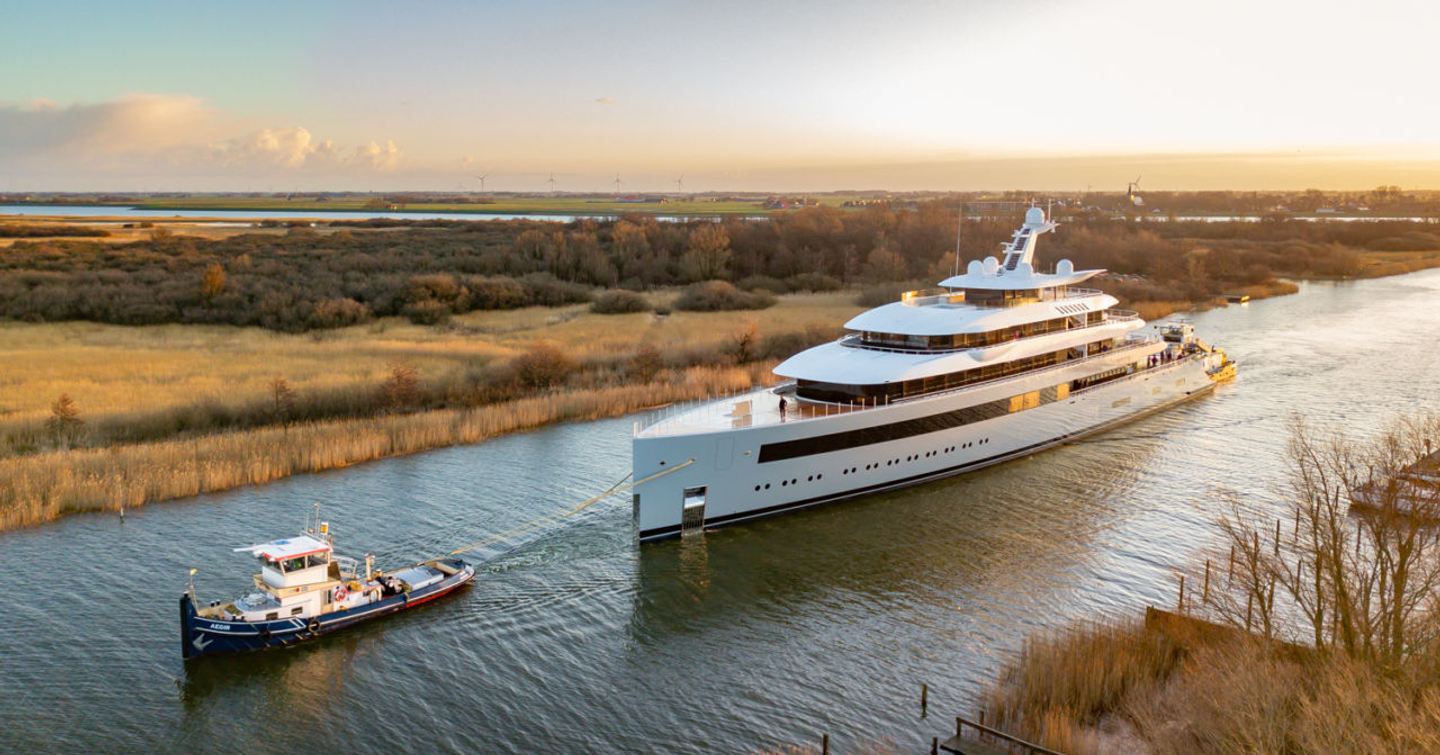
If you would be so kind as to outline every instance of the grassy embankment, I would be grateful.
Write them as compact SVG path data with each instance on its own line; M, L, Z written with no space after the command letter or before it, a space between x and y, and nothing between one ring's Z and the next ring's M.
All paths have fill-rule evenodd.
M726 393L767 381L774 362L764 345L781 352L797 344L833 336L836 325L854 314L853 293L783 296L778 306L760 313L740 312L597 315L580 306L469 313L438 329L393 320L306 335L219 326L113 326L88 323L8 324L0 329L0 353L7 354L0 395L0 529L41 523L74 511L107 510L219 490L486 438L564 420L610 417L668 403ZM552 344L566 355L566 379L545 387L513 388L513 365L540 343ZM404 407L391 407L381 397L398 364L414 369L418 382ZM61 393L73 398L84 423L57 444L51 407ZM273 380L284 377L292 397L276 399ZM741 342L751 323L756 327L749 343Z
M1417 660L1412 668L1432 670L1430 674L1384 672L1339 653L1321 653L1225 631L1198 631L1172 621L1085 624L1029 639L1018 657L1008 665L982 701L986 721L1045 746L1075 755L1112 752L1157 753L1399 753L1440 752L1440 695L1432 676L1440 657Z

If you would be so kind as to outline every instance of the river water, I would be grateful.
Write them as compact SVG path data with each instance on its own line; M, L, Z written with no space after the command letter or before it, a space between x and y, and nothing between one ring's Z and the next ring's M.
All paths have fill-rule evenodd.
M1440 269L1385 280L1304 284L1300 294L1197 314L1201 336L1227 348L1240 364L1239 378L1212 395L1097 437L961 478L712 532L697 540L634 547L627 500L612 500L521 538L510 550L483 556L475 585L449 599L298 648L181 664L176 602L193 565L202 602L246 590L251 562L229 549L295 532L315 501L323 503L343 552L375 552L382 564L431 556L572 506L628 472L631 419L575 424L133 511L123 522L114 514L74 516L55 524L1 535L0 751L105 750L588 752L741 752L830 739L837 753L881 747L920 753L954 713L973 710L976 693L1028 633L1096 614L1127 616L1174 601L1177 573L1219 538L1214 522L1225 490L1241 491L1255 506L1275 506L1290 413L1368 433L1397 414L1435 406L1440 390ZM917 700L922 681L930 684L930 719L922 720Z

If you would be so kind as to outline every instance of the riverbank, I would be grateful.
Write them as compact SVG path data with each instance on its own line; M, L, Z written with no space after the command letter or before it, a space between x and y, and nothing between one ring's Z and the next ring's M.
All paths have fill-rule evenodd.
M833 338L838 324L859 310L851 292L787 295L765 313L702 312L595 314L585 305L469 313L437 327L392 320L302 336L223 326L115 326L90 323L12 324L0 329L0 353L6 354L6 392L0 400L0 529L38 524L75 511L114 510L457 444L471 443L556 422L618 416L662 404L713 397L767 382L776 359L808 344ZM67 422L56 412L61 395L70 399Z
M1152 753L1411 753L1440 751L1440 695L1423 675L1388 673L1336 653L1317 653L1295 645L1275 643L1152 609L1143 621L1084 623L1028 639L1019 656L1006 665L982 701L985 719L1001 729L1071 755L1098 755L1111 752ZM1414 669L1435 668L1440 657L1415 658Z
M0 352L7 358L6 395L0 401L0 483L10 491L0 498L0 528L46 522L67 512L137 505L476 440L581 416L615 416L667 401L706 398L769 380L765 365L838 334L839 325L861 310L853 290L820 294L788 294L774 308L756 312L689 312L598 315L585 304L463 313L437 326L421 326L395 318L303 335L229 326L173 325L129 327L80 322L6 325L0 332ZM1359 275L1369 277L1440 265L1440 252L1369 252ZM1195 300L1130 300L1123 286L1115 291L1147 320L1226 304L1211 295ZM1233 289L1257 300L1296 292L1293 282L1274 280ZM505 411L505 406L522 414L508 423L470 415ZM648 295L663 312L675 293L659 290ZM201 446L221 460L208 467L195 458ZM543 399L561 403L543 410L524 402ZM738 368L751 376L743 383L729 371ZM280 444L269 452L258 446L267 441ZM528 359L527 378L516 369ZM73 402L62 413L61 396Z
M0 531L48 522L70 513L132 509L146 504L270 482L293 475L316 472L453 445L473 443L558 422L614 417L653 407L747 389L764 380L772 363L758 363L732 368L691 368L666 381L583 391L565 391L473 408L442 410L219 433L178 440L98 448L52 451L0 460Z

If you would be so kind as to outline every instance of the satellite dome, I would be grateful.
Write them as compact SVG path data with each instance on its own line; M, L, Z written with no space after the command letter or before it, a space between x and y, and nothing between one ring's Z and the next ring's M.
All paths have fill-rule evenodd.
M983 270L983 264L978 260L972 260L967 264L966 273L967 275L976 276L980 275Z
M1044 224L1045 220L1044 211L1037 207L1033 207L1026 210L1025 220L1025 224L1030 225Z
M1061 275L1071 275L1074 271L1074 264L1068 259L1062 259L1057 263L1056 274Z
M986 274L995 274L999 268L999 262L995 256L987 256L983 262L983 269Z

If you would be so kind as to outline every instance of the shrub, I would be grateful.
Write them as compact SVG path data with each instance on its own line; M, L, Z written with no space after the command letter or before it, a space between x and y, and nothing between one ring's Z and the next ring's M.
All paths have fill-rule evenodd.
M866 287L856 299L856 304L860 306L874 307L898 301L903 293L913 287L905 284L895 283L897 284L886 284Z
M765 291L775 294L783 294L788 293L790 289L786 282L770 276L760 275L752 275L738 281L737 286L745 291Z
M610 290L601 293L595 297L590 306L591 311L598 314L619 314L645 312L651 310L651 305L645 297L632 291L622 290Z
M576 365L570 356L552 344L539 343L532 346L525 352L513 358L510 363L517 381L524 387L534 389L545 389L561 384Z
M791 291L801 291L816 292L835 291L843 288L840 280L831 276L815 272L808 272L794 275L786 279L785 283Z
M322 301L316 304L309 320L311 327L325 329L345 327L369 321L371 314L369 308L354 299L342 298Z
M743 292L728 282L713 280L688 286L674 304L676 309L687 311L718 311L751 310L768 308L776 303L775 297L767 292Z
M432 325L442 323L448 320L451 314L450 306L434 300L425 300L405 305L402 312L413 324Z
M527 291L530 306L558 306L566 304L588 302L591 297L591 289L584 285L562 281L547 273L537 273L524 276L521 280Z

